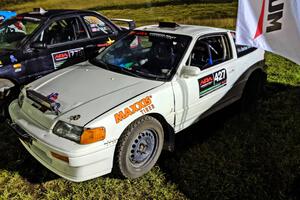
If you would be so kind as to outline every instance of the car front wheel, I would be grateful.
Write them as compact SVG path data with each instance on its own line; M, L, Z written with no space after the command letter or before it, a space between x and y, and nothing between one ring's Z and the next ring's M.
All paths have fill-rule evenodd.
M121 136L119 140L116 148L114 168L114 172L118 175L122 177L129 178L137 178L143 175L149 171L155 164L159 157L163 147L164 135L163 128L159 121L154 118L150 116L143 116L135 121L129 125Z

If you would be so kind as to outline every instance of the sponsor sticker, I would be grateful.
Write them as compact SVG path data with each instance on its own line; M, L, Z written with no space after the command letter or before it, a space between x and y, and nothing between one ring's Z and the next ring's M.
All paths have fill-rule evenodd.
M133 104L128 107L125 108L114 115L116 124L120 123L123 119L124 120L130 116L138 112L139 112L144 115L145 114L156 108L152 102L152 96L150 95Z
M150 36L166 39L170 40L174 40L177 38L175 36L167 35L168 34L156 33L149 33L149 37Z
M81 46L81 48L72 49L59 52L52 53L52 57L55 69L56 69L66 62L68 60L74 58L79 58L83 56L84 56L84 50Z
M96 24L96 26L99 22L100 21L97 17L93 16L85 16L84 18L87 23L91 25L94 24Z
M10 61L13 63L18 62L18 61L14 55L10 55Z
M90 30L93 32L97 32L101 31L101 29L97 27L94 27Z
M132 31L131 30L130 35L134 35L133 34L135 35L142 36L148 36L148 33L147 32L139 31Z
M227 73L225 69L223 69L218 71L201 78L198 81L199 85L200 97L201 98L227 85Z
M101 32L101 31L106 34L107 34L108 29L105 23L101 21L101 20L94 16L85 16L84 19L85 21L88 25L92 33Z
M69 57L72 58L76 57L80 57L84 55L84 51L83 48L77 48L75 49L71 49L67 52L69 52Z
M60 113L59 109L61 106L61 104L57 102L56 102L58 98L58 95L60 94L56 93L52 93L46 97L51 101L51 106L55 113L58 114Z
M69 58L69 54L68 51L65 51L63 52L54 53L53 56L55 62L56 62L68 59Z
M101 44L97 44L97 47L107 47L112 45L115 41L116 40L112 40L109 36L108 39L106 42L106 43Z
M70 116L69 119L71 121L76 121L80 119L81 117L81 115L72 115L74 116Z
M52 93L46 97L48 98L48 99L53 102L57 100L58 99L58 95L60 94L56 93Z

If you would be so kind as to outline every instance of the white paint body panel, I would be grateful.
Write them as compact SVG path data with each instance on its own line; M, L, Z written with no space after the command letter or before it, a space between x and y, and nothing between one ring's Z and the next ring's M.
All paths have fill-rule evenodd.
M204 71L195 77L185 78L181 76L181 70L188 58L197 39L202 35L210 33L227 32L226 30L205 27L191 26L183 26L185 29L175 31L162 29L152 26L139 28L139 30L152 30L152 31L190 35L193 39L187 51L178 68L173 80L166 82L148 80L120 74L99 68L88 63L83 63L55 72L32 83L26 87L46 96L54 92L59 93L59 103L61 103L61 112L58 116L52 113L42 112L33 106L30 99L26 98L21 109L16 100L9 106L9 112L13 122L35 139L31 145L21 141L27 150L46 167L55 173L71 181L84 181L112 172L114 153L118 139L129 124L144 115L141 111L137 112L116 124L115 114L150 95L153 106L146 114L160 114L172 128L177 132L189 126L197 120L201 114L208 110L226 94L241 75L252 65L264 59L264 51L257 50L249 56L245 56L241 59L237 59L236 53L233 53L233 59ZM106 127L106 138L102 141L87 145L81 145L52 133L52 129L59 120L87 128ZM199 90L198 79L223 68L227 70L228 81L226 86L206 96L199 99ZM57 159L52 156L51 152L69 157L69 163ZM70 122L70 116L81 115L80 119ZM231 44L234 51L236 46Z

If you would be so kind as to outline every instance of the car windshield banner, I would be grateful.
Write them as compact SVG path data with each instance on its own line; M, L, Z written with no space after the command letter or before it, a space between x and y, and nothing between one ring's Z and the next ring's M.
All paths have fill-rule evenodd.
M299 64L300 64L300 23L300 0L239 0L237 27L237 44L252 46L276 53L285 57Z

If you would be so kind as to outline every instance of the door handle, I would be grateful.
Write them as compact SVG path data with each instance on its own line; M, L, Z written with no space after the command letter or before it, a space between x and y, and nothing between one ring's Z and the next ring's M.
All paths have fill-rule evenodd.
M90 45L85 46L85 48L95 48L97 46L92 44Z

